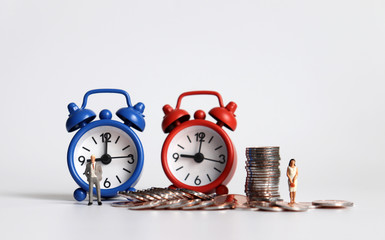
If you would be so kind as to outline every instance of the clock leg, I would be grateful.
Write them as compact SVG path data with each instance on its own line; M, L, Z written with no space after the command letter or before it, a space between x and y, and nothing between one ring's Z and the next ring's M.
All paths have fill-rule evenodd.
M76 200L79 201L83 201L87 196L87 192L81 188L79 188L75 190L73 195Z
M217 195L228 194L228 192L229 192L227 187L224 185L219 185L216 189L216 193Z

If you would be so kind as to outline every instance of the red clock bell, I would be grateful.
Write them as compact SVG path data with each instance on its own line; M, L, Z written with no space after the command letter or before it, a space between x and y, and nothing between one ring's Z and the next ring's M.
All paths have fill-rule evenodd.
M176 188L184 188L211 194L214 190L217 194L224 194L228 193L228 189L226 185L231 179L235 172L237 159L235 149L233 144L229 137L222 128L224 126L234 132L237 124L234 113L237 107L236 103L231 102L224 106L221 95L217 92L213 91L193 91L180 94L175 110L170 105L166 105L162 108L165 114L162 124L162 128L165 133L169 133L162 147L161 159L164 172ZM206 115L203 110L197 110L194 114L194 120L189 120L190 116L187 111L180 108L182 98L194 95L212 95L217 97L219 101L219 107L215 107L209 111L209 114L218 122L214 123L205 119Z

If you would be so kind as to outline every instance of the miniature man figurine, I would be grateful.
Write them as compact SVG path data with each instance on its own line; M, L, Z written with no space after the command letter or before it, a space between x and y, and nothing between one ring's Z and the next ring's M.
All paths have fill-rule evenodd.
M287 174L289 187L290 197L290 204L294 204L295 202L295 198L296 194L297 186L298 170L295 164L295 159L291 159L289 163L289 165L287 169Z
M101 199L100 186L100 182L102 179L102 168L100 164L99 163L95 163L95 156L91 154L91 162L90 162L86 164L86 168L84 173L87 177L87 181L89 182L89 201L88 205L92 205L93 201L93 186L95 185L96 188L98 205L102 205Z

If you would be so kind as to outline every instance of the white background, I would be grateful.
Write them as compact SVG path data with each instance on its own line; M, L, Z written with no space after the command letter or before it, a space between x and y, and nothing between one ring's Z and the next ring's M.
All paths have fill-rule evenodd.
M385 193L383 187L385 124L385 2L380 0L334 0L312 1L305 0L205 1L30 1L0 0L0 7L1 152L0 183L0 239L88 239L92 238L161 239L230 239L253 238L270 239L285 238L308 239L342 238L347 239L384 239ZM154 186L165 187L170 184L162 170L160 160L161 146L166 136L161 129L163 104L175 106L177 98L184 91L205 89L221 92L225 103L233 100L239 105L237 110L238 128L233 132L228 131L238 151L238 167L233 179L228 186L231 193L243 194L246 173L244 167L244 150L250 146L281 146L282 173L290 158L296 158L299 171L298 201L310 201L318 199L345 199L355 202L354 208L342 210L314 210L303 213L280 213L237 211L215 212L148 211L142 212L112 208L107 201L103 206L89 207L72 199L72 192L77 187L69 173L66 162L66 150L74 133L66 133L67 103L74 102L81 106L83 95L91 88L122 88L130 93L133 103L141 101L146 105L146 130L139 134L145 149L144 173L136 188L142 189ZM108 108L114 112L125 105L123 96L100 94L90 97L88 107L98 113L101 109ZM218 105L214 97L187 97L181 105L192 114L197 109L208 110ZM289 200L285 175L281 179L281 196Z

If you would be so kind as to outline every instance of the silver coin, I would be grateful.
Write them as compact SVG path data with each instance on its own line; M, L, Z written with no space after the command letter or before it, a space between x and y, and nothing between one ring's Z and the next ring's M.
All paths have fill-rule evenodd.
M259 165L279 165L280 163L280 159L278 158L264 158L259 159L253 158L254 159L248 158L246 162L247 164L254 165L252 164Z
M155 189L148 189L144 190L138 191L148 195L157 200L164 200L164 198L160 195L156 193L158 191Z
M146 201L152 201L157 200L157 199L146 193L139 191L135 191L137 192L131 192L131 193L144 198L148 200Z
M280 168L276 167L258 167L250 166L246 166L245 169L248 170L258 172L280 172Z
M259 168L249 167L245 167L246 171L253 174L269 174L267 175L273 174L280 175L281 172L280 172L279 168Z
M279 154L278 152L276 153L246 153L246 159L249 160L279 160L281 159Z
M315 200L317 201L313 201L312 204L318 207L332 208L336 208L351 207L353 206L353 202L342 200Z
M275 150L279 150L280 147L278 146L266 146L264 147L248 147L247 146L246 151L260 151Z
M279 152L279 148L273 148L267 149L269 148L265 148L263 149L246 149L245 153L264 153Z
M278 186L279 182L280 181L267 180L259 179L261 180L255 179L253 180L247 180L245 184L245 186L256 185L260 184L261 185L274 185Z
M253 175L246 177L249 179L276 179L278 180L278 177L279 179L281 174L261 174L255 173L257 174L251 174Z
M111 203L111 206L116 207L122 207L126 208L130 206L133 206L134 204L134 202L130 201L118 201L120 202L115 202Z
M174 189L172 190L170 190L178 194L178 196L180 196L184 198L185 199L195 199L196 197L186 192Z
M254 188L248 188L247 191L256 192L256 193L261 192L274 193L278 193L279 189L277 188L258 188L252 187ZM248 195L250 195L249 193Z
M126 198L130 200L138 201L141 202L145 202L149 201L148 199L136 194L132 192L120 192L118 195Z
M194 191L189 189L177 189L183 192L187 193L197 198L199 198L203 200L209 200L213 198L208 195L201 192Z
M258 204L260 205L256 204L252 206L254 206L260 210L264 211L279 212L280 212L284 210L280 207L275 205L275 203L266 203L262 204Z
M261 162L255 162L249 161L244 164L248 167L262 167L260 168L269 167L273 167L277 168L281 165L280 164L279 162L274 163L276 162L265 162L267 163Z
M246 187L245 189L248 193L249 195L253 193L263 192L270 193L277 193L279 192L279 188L278 187L276 188L269 188L253 187Z
M183 204L171 206L170 205L168 209L179 209L185 207L192 206L198 204L203 200L200 199L194 199L190 200L186 200Z
M247 160L254 160L258 161L259 160L269 160L267 159L274 160L281 160L279 152L274 152L272 153L246 153L245 155Z
M298 202L298 204L303 205L307 207L309 208L307 209L314 209L317 207L311 203L313 202Z
M134 203L134 205L133 206L129 206L128 209L133 210L140 210L151 209L164 203L165 200L154 200L156 201L151 201L138 203Z
M222 203L224 204L217 205L213 205L203 208L203 210L220 210L233 209L235 208L235 204L233 203Z
M272 203L282 201L284 200L279 197L271 198L261 198L253 197L249 197L249 204L254 204L258 205L259 202L265 202Z
M253 154L247 153L246 156L247 161L251 161L255 162L262 161L268 161L275 162L281 160L280 155L278 154Z
M177 199L173 200L167 200L160 205L153 208L158 210L163 209L168 209L170 207L180 206L188 201L187 199Z
M183 194L182 194L178 191L166 188L164 189L159 190L159 192L162 196L164 198L168 200L185 199L186 199Z
M308 207L304 205L302 205L298 203L293 203L281 202L277 202L274 204L286 210L291 211L299 212L303 212L308 210Z
M184 210L193 210L205 208L209 206L211 206L215 204L215 203L213 199L211 200L206 200L202 201L198 204L190 206L185 206L181 208Z
M279 168L261 168L249 167L245 167L245 170L250 173L255 174L259 174L257 173L264 174L280 174L281 172Z

